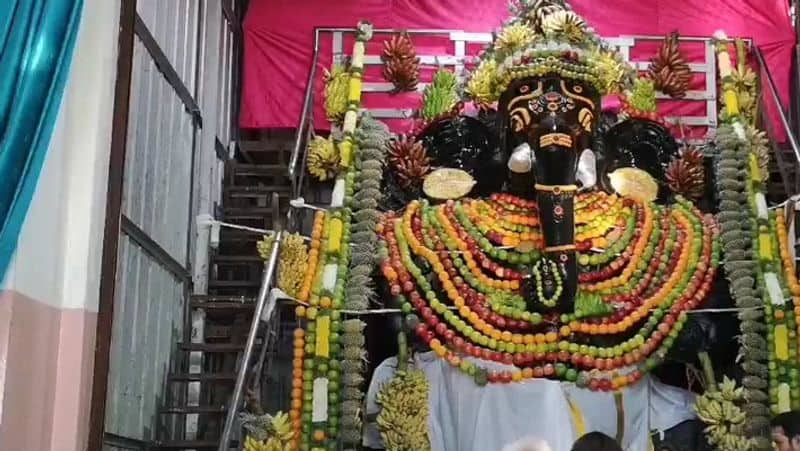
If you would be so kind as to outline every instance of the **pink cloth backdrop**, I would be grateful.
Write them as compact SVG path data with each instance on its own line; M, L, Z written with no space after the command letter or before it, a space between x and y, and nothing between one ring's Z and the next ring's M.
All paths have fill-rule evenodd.
M410 29L456 29L471 32L495 31L508 16L506 0L301 0L251 0L244 26L245 50L240 126L244 128L295 128L299 120L309 66L312 60L314 27L352 27L360 20L369 20L377 28ZM710 37L717 29L724 29L729 36L753 38L762 51L779 88L783 102L787 104L794 33L786 0L605 0L571 0L570 4L603 36L638 35L663 36L677 29L682 35ZM322 109L322 68L330 68L332 53L329 35L320 45L318 75L315 85L316 98L315 125L319 128L326 126ZM417 94L402 94L391 99L389 106L385 97L364 98L369 107L416 107L419 101ZM660 109L665 114L704 115L703 102L682 102L668 101L661 104ZM444 54L452 52L452 45L446 42L414 40L418 54ZM632 53L632 60L646 60L656 51L657 43L636 46ZM376 54L386 36L377 36L369 46L368 54ZM366 81L382 81L378 68L371 68L365 76ZM702 53L687 47L690 62L702 61ZM695 76L693 89L703 89L703 78ZM425 68L422 75L423 80L429 77L434 68ZM350 54L352 41L345 40L345 51ZM480 48L467 48L469 54L476 54Z

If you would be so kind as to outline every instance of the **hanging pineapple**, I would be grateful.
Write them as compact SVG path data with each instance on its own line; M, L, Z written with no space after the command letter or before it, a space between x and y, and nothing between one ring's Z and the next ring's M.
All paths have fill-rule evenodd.
M693 147L688 147L684 149L680 158L674 160L668 165L666 175L668 185L672 191L693 200L697 200L703 196L705 188L705 177L704 158L702 153Z
M335 178L339 165L339 153L331 138L325 138L317 135L309 144L307 160L307 167L310 174L321 181L325 181Z
M383 77L394 85L394 92L404 92L416 90L419 79L420 69L419 67L420 61L416 54L414 46L406 32L398 35L393 36L390 40L384 41L382 59L384 63L382 71Z
M415 187L419 187L423 181L424 177L431 171L431 161L427 154L426 150L420 141L416 141L415 138L402 135L389 146L388 153L390 167L395 173L399 184L404 188Z
M656 89L674 98L683 98L689 89L689 84L692 78L691 70L684 56L681 52L678 39L679 35L676 31L667 36L664 40L657 56L651 60L648 70L648 76L653 79Z

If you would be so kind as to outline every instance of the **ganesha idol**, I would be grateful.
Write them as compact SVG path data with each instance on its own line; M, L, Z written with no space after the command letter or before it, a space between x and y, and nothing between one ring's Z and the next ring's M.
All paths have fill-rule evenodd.
M383 256L382 273L417 336L445 363L480 385L513 383L539 379L567 381L595 391L610 391L633 385L664 360L686 322L688 311L702 304L711 292L719 256L718 228L712 216L701 213L692 202L678 195L657 203L657 183L646 177L629 179L618 191L599 189L597 181L607 175L596 166L597 130L603 95L626 89L633 70L612 50L606 47L576 14L558 2L535 2L539 7L523 8L497 37L473 74L468 89L474 100L486 104L497 102L499 148L511 173L505 190L482 197L439 200L415 199L403 209L386 214L379 229Z

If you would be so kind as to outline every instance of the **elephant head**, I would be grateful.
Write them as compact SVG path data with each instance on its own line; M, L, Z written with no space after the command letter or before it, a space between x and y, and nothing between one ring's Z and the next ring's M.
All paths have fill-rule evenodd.
M582 153L590 147L600 112L600 92L589 83L556 75L516 79L509 86L499 100L499 114L501 118L501 141L504 149L512 154L509 165L513 173L531 171L533 176L526 179L536 181L529 189L536 199L544 244L544 259L531 269L526 285L526 296L531 307L540 310L572 311L578 283L575 238L574 198L578 188L577 183L578 162Z

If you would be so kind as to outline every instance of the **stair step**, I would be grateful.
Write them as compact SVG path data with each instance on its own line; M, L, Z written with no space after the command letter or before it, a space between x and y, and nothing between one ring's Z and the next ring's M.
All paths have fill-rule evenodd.
M225 339L230 340L235 335L241 336L240 331L234 326L212 325L207 325L204 330L204 335L207 340L218 340ZM258 338L263 338L266 332L264 328L260 328L257 335Z
M192 449L199 450L217 449L219 442L218 440L170 440L168 441L160 441L155 444L155 450L190 450ZM236 448L231 445L232 450Z
M253 310L256 305L252 302L221 301L203 301L191 300L191 308L196 308L226 310Z
M165 414L221 414L227 412L227 407L223 405L219 406L212 406L206 405L204 406L170 406L160 409L160 413Z
M244 296L227 296L223 295L203 294L195 294L191 296L191 301L208 302L233 302L246 303L253 302L255 298Z
M226 353L238 352L243 351L245 347L245 343L186 343L184 342L179 344L180 348L187 351L197 352Z
M235 281L223 280L213 280L209 282L209 288L256 288L260 287L261 283L260 279L256 280L239 280Z
M216 255L213 260L215 264L236 263L263 263L263 259L258 255ZM255 241L259 240L260 236L254 235Z
M268 174L269 175L288 175L288 166L280 164L253 164L237 163L233 169L235 174L243 176ZM239 143L244 145L244 142Z
M168 380L176 382L234 382L236 379L236 373L174 373L168 376Z
M233 218L249 218L258 219L271 218L273 210L271 207L228 207L223 210L226 220L229 220Z
M274 192L280 194L284 193L288 194L291 190L291 186L281 185L258 186L248 185L234 185L234 186L223 187L223 192L227 194L258 194L262 195L271 194Z

